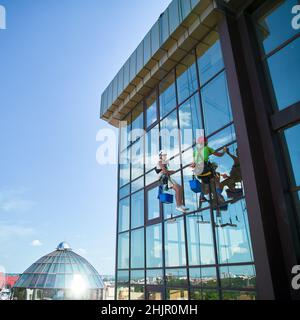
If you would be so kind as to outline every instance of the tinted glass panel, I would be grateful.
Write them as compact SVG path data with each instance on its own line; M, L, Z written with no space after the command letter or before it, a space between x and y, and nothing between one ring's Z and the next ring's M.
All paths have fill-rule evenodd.
M143 225L144 223L144 190L141 191L136 193L132 195L131 213L131 228L135 228Z
M147 258L146 259L148 268L157 267L162 267L162 228L161 224L151 226L147 227L146 232L146 254Z
M131 268L144 268L144 228L132 231L131 236Z
M119 232L124 231L129 229L129 217L130 213L129 209L129 198L125 198L119 202Z
M160 103L160 112L161 118L163 117L176 107L176 103L175 82L175 77L173 72L171 72L160 84L160 95L159 99Z

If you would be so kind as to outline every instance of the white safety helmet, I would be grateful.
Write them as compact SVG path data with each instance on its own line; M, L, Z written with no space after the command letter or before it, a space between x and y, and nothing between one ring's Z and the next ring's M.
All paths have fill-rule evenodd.
M167 152L164 150L160 150L159 155L159 157L162 157L163 155L167 155Z

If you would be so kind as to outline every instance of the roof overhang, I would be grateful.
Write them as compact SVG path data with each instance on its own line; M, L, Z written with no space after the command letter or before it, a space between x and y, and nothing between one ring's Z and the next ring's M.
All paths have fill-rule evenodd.
M136 74L124 89L122 90L109 102L106 96L114 89L112 87L116 82L115 78L101 96L101 118L114 126L118 127L121 120L139 103L147 96L165 75L169 73L180 60L189 53L191 49L201 42L204 44L210 43L210 39L215 38L217 34L216 27L223 15L223 12L217 0L200 0L186 17L164 43L142 68ZM233 1L227 1L227 5Z

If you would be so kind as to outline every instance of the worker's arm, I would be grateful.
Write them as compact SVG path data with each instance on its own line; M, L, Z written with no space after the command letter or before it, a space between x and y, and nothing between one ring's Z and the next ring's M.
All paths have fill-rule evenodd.
M164 174L169 175L169 171L167 170L165 166L162 162L163 161L159 161L159 166L161 169L163 173Z
M237 157L230 153L227 147L224 147L224 152L226 153L232 158L235 163L239 162L238 161L238 157Z

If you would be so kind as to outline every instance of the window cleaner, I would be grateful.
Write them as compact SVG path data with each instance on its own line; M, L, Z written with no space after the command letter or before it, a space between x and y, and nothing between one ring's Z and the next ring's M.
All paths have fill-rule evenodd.
M168 168L169 162L167 159L167 153L163 150L162 149L159 153L159 160L155 169L157 174L159 174L159 180L161 185L165 191L172 189L175 191L176 206L176 210L184 213L188 211L188 207L187 209L183 204L183 194L181 185L180 185L170 176L176 171L170 170ZM166 195L166 193L161 193L163 194L159 197L161 202L164 202L165 198L171 199L169 197L173 195L168 194L169 196Z
M212 165L209 160L210 155L214 155L218 157L222 157L225 153L217 152L213 149L208 146L208 141L206 137L202 136L198 138L197 143L194 149L193 156L193 162L191 165L195 176L201 183L201 190L199 202L199 208L201 208L203 202L208 201L205 195L210 194L211 198L217 198L214 184L215 176L215 171Z
M234 162L230 172L229 177L226 173L221 176L226 180L221 181L221 185L222 191L226 185L228 188L226 191L228 198L233 198L234 200L241 197L243 195L243 191L242 188L238 188L236 187L236 183L241 183L242 181L240 166L240 163L238 155L238 149L236 149L236 156L230 153L228 148L226 146L223 151L228 154L232 159Z

